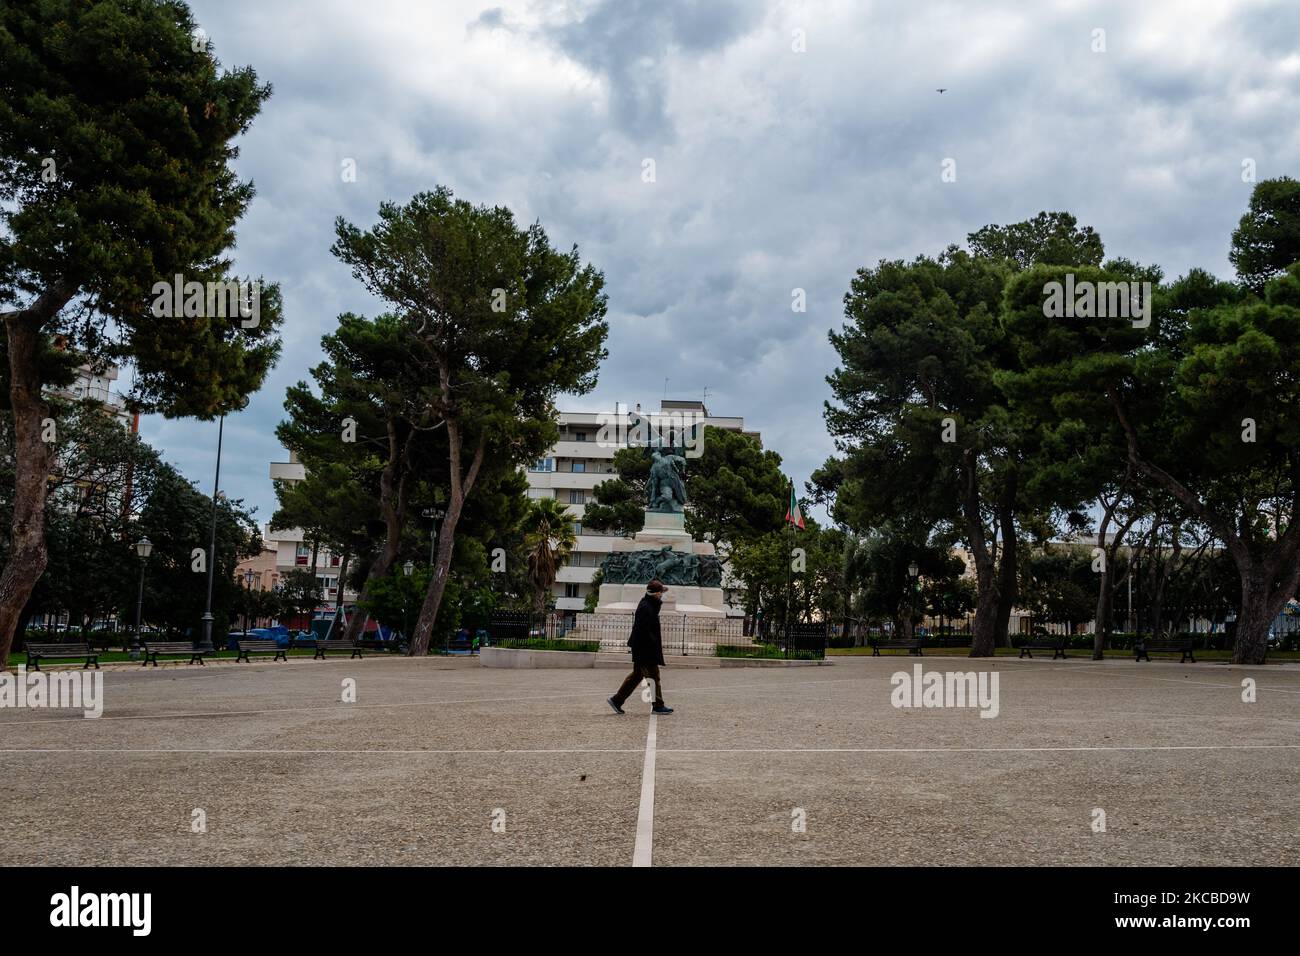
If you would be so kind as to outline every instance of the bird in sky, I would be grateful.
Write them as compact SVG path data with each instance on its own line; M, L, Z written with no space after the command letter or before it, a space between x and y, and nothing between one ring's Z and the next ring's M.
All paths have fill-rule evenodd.
M945 92L947 88L938 88L937 91L941 94Z

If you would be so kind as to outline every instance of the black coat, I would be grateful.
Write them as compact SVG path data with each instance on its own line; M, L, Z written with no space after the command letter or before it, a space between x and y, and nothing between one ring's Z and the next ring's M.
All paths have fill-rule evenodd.
M662 641L659 616L662 604L661 600L654 598L648 594L641 599L636 610L631 635L628 641L635 664L648 664L663 665Z

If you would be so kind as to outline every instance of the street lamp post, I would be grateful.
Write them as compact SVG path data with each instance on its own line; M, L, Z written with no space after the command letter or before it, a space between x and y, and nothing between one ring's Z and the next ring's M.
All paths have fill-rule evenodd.
M210 544L208 553L206 610L202 618L203 647L215 647L212 642L212 629L213 625L212 602L215 562L215 542L217 518L217 503L219 491L221 457L224 427L224 413L219 419L219 431L211 517Z
M409 606L407 589L403 588L403 625L404 637L406 637L405 631L409 623ZM404 576L409 579L413 573L415 565L413 561L408 559L402 566Z
M432 508L423 510L422 515L432 519L431 530L431 543L429 565L433 567L435 559L435 555L437 536L437 522L443 518L445 513L442 509Z
M254 570L250 568L245 571L246 592L246 596L244 604L244 626L243 631L246 636L248 632L248 618L249 604L251 600L251 593L252 585L255 575Z
M135 623L135 642L131 652L131 660L139 659L141 646L141 627L143 592L146 562L152 551L152 544L147 537L143 537L135 546L137 553L141 560L141 566L138 593L136 618Z
M918 585L919 567L915 560L909 564L908 570L909 578L911 583L910 592L910 599L909 626L910 636L915 637L917 602L917 593Z

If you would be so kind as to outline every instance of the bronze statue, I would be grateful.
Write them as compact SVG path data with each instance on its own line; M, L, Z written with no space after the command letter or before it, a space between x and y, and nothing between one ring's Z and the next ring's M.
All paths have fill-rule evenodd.
M683 478L686 462L683 456L676 455L671 448L665 451L656 448L652 452L652 462L647 483L648 501L648 510L663 513L678 513L683 511L686 500L686 492Z
M625 552L612 552L601 562L602 583L617 584L627 583L628 559L629 555Z
M720 587L722 580L722 568L721 561L717 556L705 555L699 557L699 586L709 588Z

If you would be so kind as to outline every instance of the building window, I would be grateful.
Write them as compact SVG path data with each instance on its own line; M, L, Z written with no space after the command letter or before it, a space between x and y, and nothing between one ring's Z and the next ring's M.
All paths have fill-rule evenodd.
M569 504L585 504L585 491L578 489L570 489L569 494Z
M536 472L553 472L555 469L555 458L544 458L536 460L528 470Z
M579 585L575 583L565 583L565 598L579 598Z
M576 473L585 473L585 461L573 461L571 467L571 472Z
M585 432L576 432L575 435L575 440L579 442L584 442L587 440L587 436Z
M575 535L579 535L583 534L581 522L573 522L573 532Z
M552 497L551 490L543 488L528 488L528 497L531 499L544 499Z
M296 546L295 563L298 566L307 566L310 562L310 558L311 552L309 547L305 544L300 544Z

